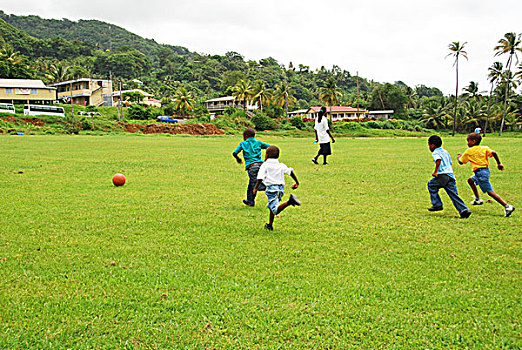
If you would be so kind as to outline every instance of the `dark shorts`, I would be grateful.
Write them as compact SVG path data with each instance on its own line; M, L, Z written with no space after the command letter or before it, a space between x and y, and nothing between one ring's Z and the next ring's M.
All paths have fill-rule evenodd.
M320 144L319 155L331 155L331 146L329 142L327 143L322 143Z

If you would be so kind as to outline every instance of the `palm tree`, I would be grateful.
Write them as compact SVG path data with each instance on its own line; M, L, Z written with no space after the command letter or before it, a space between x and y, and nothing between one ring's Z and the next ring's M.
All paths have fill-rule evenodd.
M497 56L508 53L509 57L507 63L507 71L511 74L511 66L513 55L514 55L518 64L518 57L516 51L522 51L521 45L520 33L517 37L517 34L513 32L509 32L504 35L504 38L500 39L498 43L499 45L495 46L494 50L496 51L495 56ZM499 136L501 136L505 120L507 105L507 100L509 92L509 86L510 84L509 79L506 79L506 84L504 100L504 105L502 119L500 128L499 132Z
M247 80L241 79L233 88L233 94L236 98L237 100L242 101L243 101L245 114L247 113L247 109L248 101L253 97L254 93L253 89L249 81Z
M255 100L259 102L260 110L262 114L263 111L263 105L269 103L271 98L271 94L269 90L266 87L264 81L260 80L259 79L256 83L254 90L254 95L251 100Z
M476 99L481 95L478 95L478 83L474 82L475 81L470 81L469 85L463 89L469 97L469 98Z
M431 126L435 129L441 129L446 127L447 120L451 118L448 114L448 105L445 101L445 97L441 97L440 101L431 101L425 105L421 122L425 123L426 127L430 127Z
M452 42L448 47L451 52L445 57L451 56L455 57L454 65L456 68L456 87L455 102L453 118L453 127L452 136L455 136L456 126L457 113L458 93L458 67L459 55L467 59L468 59L466 50L464 52L464 46L468 43L466 42L462 43L458 42Z
M274 94L274 103L279 107L284 107L287 120L288 120L288 104L292 104L297 102L297 100L291 93L291 89L286 81L285 81L278 85Z
M196 102L193 93L189 91L184 87L180 87L176 92L173 99L174 103L174 108L177 113L183 117L188 116L190 112L194 110L195 104Z
M342 97L342 94L337 87L334 78L330 76L327 80L326 85L323 89L322 87L319 97L325 104L329 106L333 106L339 104L339 98Z
M64 64L52 64L48 73L45 75L47 79L49 79L51 83L61 82L64 81L68 80L71 76L71 67Z
M12 68L13 70L14 66L18 65L23 62L23 57L21 57L17 51L14 51L14 48L9 44L5 43L0 49L0 61L5 61L7 64L8 73L7 71L8 76L11 76Z
M500 78L502 74L503 66L501 62L495 62L489 69L488 67L489 72L488 77L491 84L489 97L488 102L486 117L486 121L485 125L484 132L487 132L488 123L489 123L490 110L492 93L495 85L495 82Z

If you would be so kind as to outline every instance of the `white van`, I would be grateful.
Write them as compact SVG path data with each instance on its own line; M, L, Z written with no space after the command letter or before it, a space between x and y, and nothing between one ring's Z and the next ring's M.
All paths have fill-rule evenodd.
M15 113L15 109L13 104L5 103L0 103L0 113Z
M64 108L62 107L46 105L25 105L24 108L24 115L29 116L45 115L58 116L65 117L65 115Z

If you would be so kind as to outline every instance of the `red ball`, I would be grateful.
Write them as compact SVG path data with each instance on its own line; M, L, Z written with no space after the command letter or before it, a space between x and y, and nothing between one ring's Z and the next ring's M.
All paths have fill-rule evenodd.
M125 184L126 180L125 176L122 174L115 174L112 179L113 184L116 186L122 186Z

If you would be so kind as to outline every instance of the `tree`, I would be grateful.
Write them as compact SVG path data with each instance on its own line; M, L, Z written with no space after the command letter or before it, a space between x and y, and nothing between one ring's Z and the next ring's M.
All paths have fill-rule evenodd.
M274 94L274 103L279 107L284 107L287 120L288 120L288 104L292 104L297 102L297 99L292 95L291 90L286 81L285 81L278 85Z
M497 56L508 53L509 57L507 63L507 72L509 72L508 77L511 72L511 64L514 55L518 64L518 57L516 51L522 51L521 45L520 33L517 37L517 34L513 32L509 32L504 35L504 38L500 39L498 43L499 45L495 46L494 50L496 51L495 56ZM506 79L506 83L504 101L504 105L502 119L499 132L499 136L501 136L505 120L507 106L507 102L509 91L509 87L510 83L509 79Z
M270 92L266 87L264 81L260 80L257 80L255 84L254 91L254 95L251 99L258 101L260 106L260 111L263 112L263 105L269 103L272 96Z
M244 107L245 115L246 115L248 103L254 95L254 91L249 81L247 80L242 79L234 86L233 90L233 94L236 98L238 100L243 102L244 103Z
M450 117L447 112L448 108L448 104L446 102L444 97L440 97L440 101L432 100L428 102L423 110L423 115L420 121L424 123L427 127L431 127L437 130L445 128L447 121Z
M458 42L452 42L448 47L451 52L445 57L451 56L455 57L454 65L456 68L456 84L455 103L453 117L453 127L452 136L455 136L456 126L457 113L458 95L458 67L459 55L467 59L468 59L466 50L464 52L464 48L467 42L462 43Z
M189 116L190 112L194 110L195 102L196 104L193 94L184 87L180 87L176 92L174 96L174 110L180 115L184 117Z
M473 81L470 81L469 85L462 90L466 92L466 95L473 99L477 99L480 95L478 95L478 83Z
M51 83L54 83L66 81L70 79L71 75L70 73L71 67L67 65L63 64L52 64L48 73L45 75L47 79L49 79Z
M326 86L322 88L319 97L326 105L331 106L338 105L339 103L339 98L342 97L342 93L339 90L335 82L334 78L330 76L327 80L326 82Z
M491 100L492 95L495 84L496 81L501 77L503 69L503 66L501 62L495 62L490 68L488 68L489 72L488 77L491 84L488 102L484 132L487 132L487 128L489 123L490 112Z

